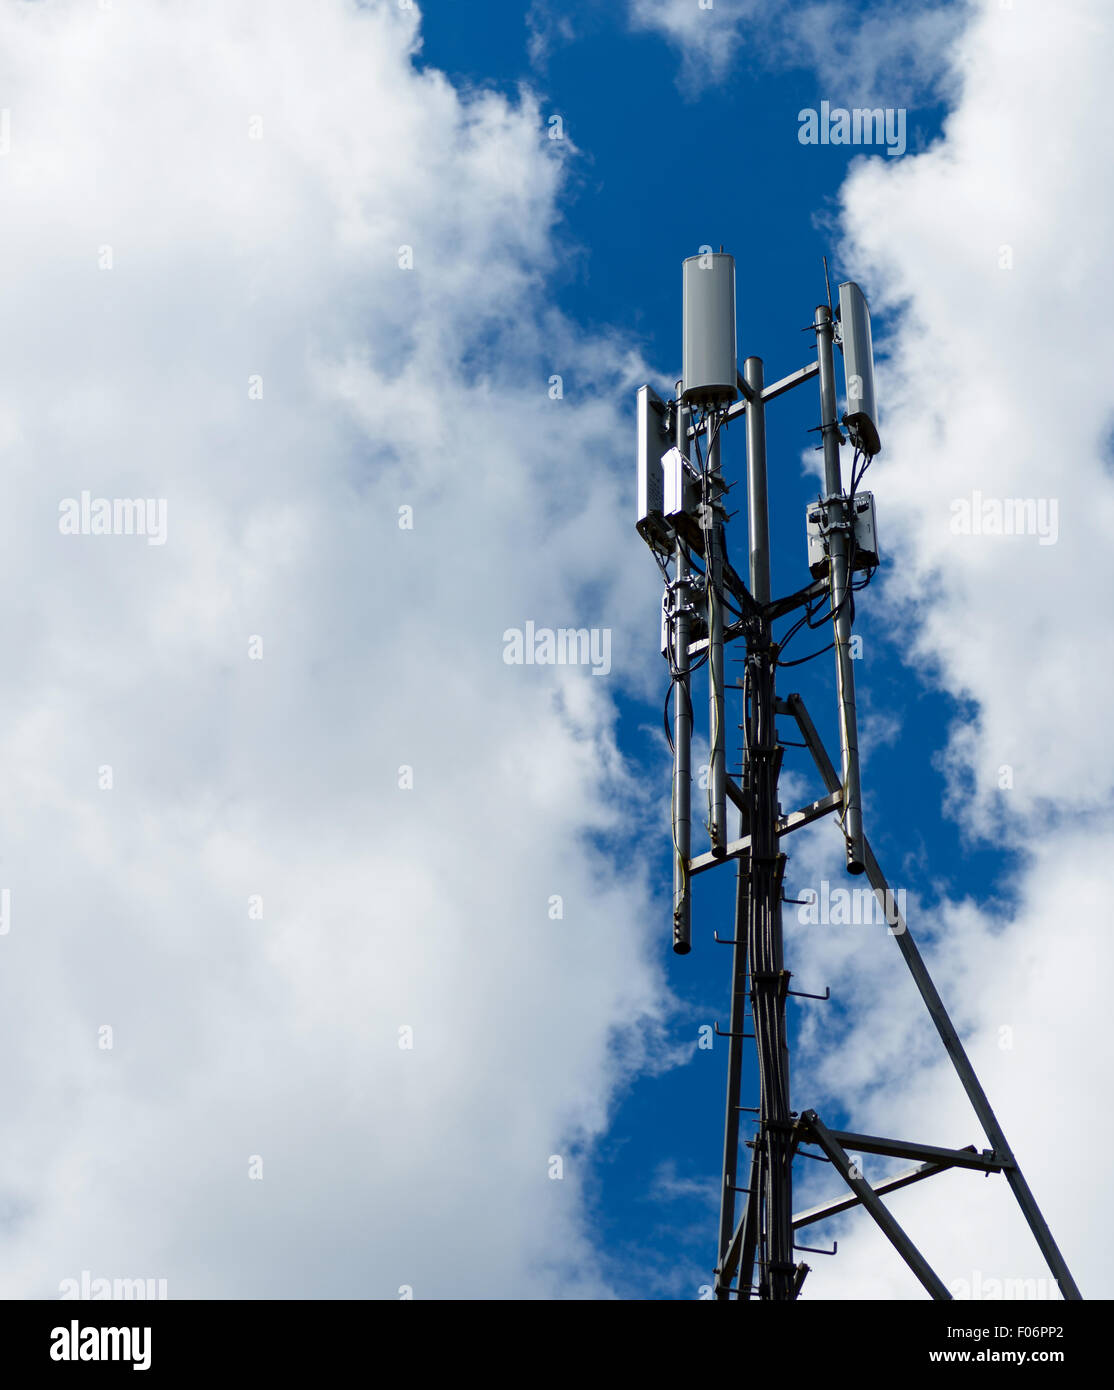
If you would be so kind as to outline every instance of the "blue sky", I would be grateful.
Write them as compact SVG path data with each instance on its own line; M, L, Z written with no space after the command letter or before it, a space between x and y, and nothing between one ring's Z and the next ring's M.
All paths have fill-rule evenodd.
M511 94L524 81L540 89L545 119L557 113L578 151L558 234L564 253L548 284L555 301L586 330L616 328L634 337L658 373L677 371L680 339L680 261L707 243L737 256L739 356L762 355L769 382L812 360L811 335L799 332L824 296L822 256L831 261L833 284L863 272L839 259L836 213L839 189L858 150L801 146L799 111L841 101L807 65L740 63L724 80L701 87L678 79L677 53L659 33L633 32L622 6L562 4L579 37L555 43L540 74L530 61L522 5L509 0L485 6L483 21L460 5L428 5L424 15L422 60L462 84L493 85ZM723 1134L724 1043L695 1053L688 1065L636 1081L617 1110L594 1167L595 1221L624 1295L644 1298L651 1269L656 1297L694 1297L714 1258ZM1011 856L970 842L941 811L945 779L932 763L959 705L908 666L901 646L872 615L873 601L896 557L889 553L875 586L856 607L866 658L858 669L860 706L895 723L867 774L870 838L894 883L925 897L916 935L931 938L930 905L941 888L989 900L1002 890ZM670 1035L679 1044L691 1043L698 1026L716 1019L727 1028L730 953L712 943L712 929L730 937L734 896L734 868L708 875L697 884L696 949L684 960L668 956L668 847L656 853L658 926L670 984L680 1002ZM813 383L778 401L769 412L774 593L788 593L805 582L803 510L815 490L800 463L818 412ZM622 753L663 785L666 752L647 732L660 724L660 706L619 696ZM780 692L800 691L837 758L832 657L780 673ZM741 515L727 535L738 565L745 552L745 451L740 426L725 444L725 469ZM929 90L907 113L910 150L938 139L945 110ZM633 450L633 418L628 408L625 436L600 441L599 467L626 468ZM824 794L805 750L788 749L785 767L812 779L810 796ZM805 633L796 637L792 656L827 645L828 637ZM889 326L884 312L873 320L876 352L884 354ZM908 77L894 75L892 106L907 100ZM646 606L644 638L648 648L656 641L655 612ZM881 535L886 540L885 490L876 477ZM757 1079L751 1070L743 1103L757 1104ZM825 981L797 977L797 987L822 993ZM838 997L831 1003L790 1006L840 1013ZM569 365L565 389L578 390L575 364ZM781 720L783 737L798 738L790 720ZM793 1097L798 1109L812 1103L803 1090ZM785 886L796 884L791 858Z

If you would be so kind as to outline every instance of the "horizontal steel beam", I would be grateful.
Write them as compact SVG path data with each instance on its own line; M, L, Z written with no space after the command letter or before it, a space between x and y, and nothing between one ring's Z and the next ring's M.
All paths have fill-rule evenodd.
M723 630L723 639L725 644L738 637L745 635L746 627L743 622L737 622L725 626ZM688 647L688 652L690 659L706 651L709 645L709 639L705 637L690 643Z
M747 835L740 839L727 844L723 854L716 854L709 852L694 857L689 860L688 867L689 875L696 875L706 871L716 866L736 859L749 851L751 844L751 837Z
M841 791L836 791L811 803L803 808L779 819L777 832L779 836L787 834L822 817L832 811L840 809L843 799Z
M783 836L818 819L842 806L842 792L836 792L828 795L789 815L778 819L777 834ZM727 844L724 854L708 852L690 859L688 867L691 875L703 873L716 865L736 859L750 850L752 838L748 835ZM738 809L745 810L743 795L737 784L730 777L726 779L727 796Z
M828 579L824 578L815 581L801 590L772 602L766 606L765 615L771 622L824 596L828 591Z
M971 1147L959 1150L889 1139L843 1131L831 1131L833 1138L844 1148L854 1151L940 1164L947 1167L963 1167L989 1172L1000 1172L1013 1165L1012 1159L1004 1160L997 1158L992 1151L977 1152Z
M874 1191L853 1166L837 1135L823 1125L815 1111L804 1111L800 1121L801 1137L815 1142L821 1148L889 1240L933 1298L942 1301L951 1300L951 1294Z
M802 368L764 387L761 394L763 403L767 402L778 397L819 374L819 361L815 361Z
M795 1230L821 1221L859 1206L861 1202L858 1194L851 1194L844 1198L803 1211L792 1219ZM870 1185L875 1194L880 1197L940 1172L948 1170L945 1164L925 1163L886 1180ZM975 1152L972 1145L970 1151Z
M776 398L817 375L819 370L819 361L809 364L795 372L764 387L761 392L761 401L765 403ZM728 422L741 416L745 413L747 403L746 394L749 390L740 382L740 386L744 391L744 397L728 408L724 416L724 422ZM699 431L696 426L689 426L687 433L689 438L693 438Z

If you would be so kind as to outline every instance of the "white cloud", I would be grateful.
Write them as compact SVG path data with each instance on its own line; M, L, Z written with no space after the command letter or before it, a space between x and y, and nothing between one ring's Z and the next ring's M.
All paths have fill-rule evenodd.
M722 80L735 57L743 38L744 25L762 9L762 0L728 0L710 8L700 6L699 0L630 0L630 20L634 28L658 32L682 53L684 61L683 82L697 87Z
M1112 955L1095 931L1108 895L1102 864L1109 851L1112 826L1108 823L1049 844L1026 866L1016 885L1023 905L1015 913L994 915L970 900L940 903L928 911L913 900L908 918L996 1113L1085 1296L1109 1297L1109 1269L1093 1230L1101 1217L1101 1196L1065 1148L1084 1113L1096 1153L1112 1139L1110 1122L1094 1100L1110 1089L1110 1058L1102 994ZM817 987L827 984L850 1015L833 1015L829 1005L812 1005L796 1066L795 1103L831 1115L834 1106L847 1110L853 1130L948 1146L988 1146L897 951L884 928L803 926L791 920L786 933L796 968ZM958 1173L937 1176L886 1201L946 1283L975 1279L1051 1279L1003 1178ZM810 1229L809 1245L839 1239L837 1260L810 1260L808 1295L821 1298L923 1297L923 1289L861 1212ZM841 1194L838 1179L818 1164L800 1164L797 1210ZM813 883L820 872L839 883L837 841L832 835L824 853L818 845L799 855L792 884ZM872 1181L907 1165L866 1155L862 1167Z
M820 98L836 104L907 105L934 94L948 75L950 52L973 0L945 0L912 13L883 4L865 9L835 0L800 5L771 5L768 0L628 0L632 27L658 33L682 54L680 85L696 93L706 86L737 79L743 62L749 68L806 68L817 74Z
M577 36L572 20L564 6L554 7L546 0L533 0L525 18L527 33L527 51L531 64L536 68L544 71L554 48L559 45L573 42Z
M1097 598L1114 504L1107 445L1113 406L1092 299L1110 279L1105 246L1114 214L1107 187L1087 165L1084 150L1114 132L1114 120L1093 88L1106 50L1095 7L1081 4L1062 25L1032 10L988 11L969 36L964 55L965 93L936 148L887 170L877 161L863 161L842 192L847 237L842 260L873 284L875 309L906 306L887 338L885 452L874 465L874 485L894 532L892 596L918 604L914 659L926 670L936 670L949 690L977 701L978 719L956 731L953 765L972 769L971 809L985 828L1018 824L1028 831L1049 800L1063 809L1108 806L1114 786L1114 764L1093 737L1093 693L1114 679L1111 629ZM978 491L984 499L1046 499L1058 503L1059 539L1049 546L1038 537L955 534L955 505ZM1033 84L1013 98L1014 73L1032 68ZM1000 793L998 771L1006 763L1013 768L1014 789Z
M659 1165L654 1175L649 1195L650 1200L661 1202L670 1202L681 1199L695 1198L706 1204L711 1211L718 1202L720 1193L720 1183L718 1177L684 1177L677 1174L675 1161L667 1160Z
M580 1207L584 1147L605 1123L611 1091L647 1056L654 1065L668 996L650 954L655 916L639 873L607 847L650 814L615 752L613 690L652 669L641 635L658 604L652 575L614 559L630 549L628 470L603 449L640 368L624 343L583 339L544 306L564 170L530 97L462 96L437 72L414 70L415 18L392 5L209 2L190 5L7 7L0 18L12 147L0 161L5 220L2 564L5 588L0 882L12 893L0 994L6 1041L2 1293L51 1297L66 1276L167 1277L171 1296L381 1296L551 1296L607 1293ZM610 627L614 674L504 664L502 632L525 623ZM85 489L98 496L167 498L169 541L58 534L58 502ZM398 790L400 765L413 766L414 790ZM249 1181L249 1156L262 1155L263 1181Z
M1099 306L1112 286L1108 248L1114 228L1114 201L1101 169L1114 124L1105 94L1112 47L1104 6L1083 2L1054 14L1040 6L984 9L964 38L957 68L961 91L940 143L919 157L858 162L842 191L843 267L867 288L875 315L887 313L881 395L883 449L871 478L894 563L883 606L917 673L965 703L949 741L950 804L970 838L985 837L1008 856L1007 902L993 906L958 897L909 916L999 1117L1085 1297L1111 1296L1110 1266L1096 1234L1105 1219L1098 1156L1112 1138L1099 1099L1111 1089L1111 1054L1103 993L1112 974L1107 867L1114 844L1114 757L1101 732L1103 694L1114 678L1114 621L1101 601L1114 502L1108 444L1112 406ZM793 944L798 962L854 1011L837 1029L812 1028L796 1070L796 1104L809 1103L809 1088L850 1111L855 1129L947 1144L985 1141L886 933L799 927ZM893 1197L891 1207L946 1281L1049 1278L1004 1181L958 1173L930 1180ZM862 1214L832 1224L841 1246L837 1260L814 1260L807 1290L812 1297L922 1296L923 1291ZM1057 499L1060 538L954 534L951 506L977 489L987 498ZM834 1188L810 1170L801 1202ZM1090 1126L1088 1154L1069 1151L1084 1116ZM907 826L888 827L899 837L920 818L911 806ZM810 873L833 865L830 844Z

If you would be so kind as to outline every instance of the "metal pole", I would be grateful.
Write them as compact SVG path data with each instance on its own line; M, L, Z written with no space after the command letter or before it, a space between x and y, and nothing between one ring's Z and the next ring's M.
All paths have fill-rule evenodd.
M706 576L709 643L709 789L710 795L709 832L713 854L723 854L727 844L726 821L726 773L725 762L722 575L723 553L723 526L720 516L720 498L723 490L716 411L709 413L707 428L707 448L708 498Z
M737 868L737 885L732 954L733 960L733 981L729 1029L727 1090L720 1223L717 1298L728 1299L731 1276L725 1268L735 1229L736 1187L743 1049L747 996L747 948L746 939L749 908L749 878L740 856Z
M688 649L690 640L689 591L690 569L684 545L679 536L676 542L672 615L669 626L674 702L673 718L674 756L672 803L674 852L673 897L673 951L678 954L687 954L691 948L691 906L689 864L691 853L691 749L692 715ZM688 413L679 403L676 418L676 442L682 453L686 452ZM678 403L682 384L677 382Z
M747 453L749 548L750 554L750 590L757 603L766 604L770 599L770 554L767 485L765 407L761 397L764 381L763 361L756 356L745 360L743 379L749 393L745 417Z
M742 1047L747 995L747 936L749 931L751 867L741 856L738 868L733 957L733 977L729 1051L719 1254L722 1272L735 1231L735 1177L738 1160L739 1100L741 1091ZM763 385L763 362L757 357L746 359L742 382L748 397L746 419L748 509L750 548L750 591L755 600L765 605L770 599L769 542L764 405L760 399ZM748 1211L758 1211L759 1193L748 1194ZM753 770L748 761L743 770L744 787L749 789ZM727 1298L730 1275L717 1288L717 1297ZM751 834L748 816L744 813L740 836ZM757 1181L758 1165L752 1163L752 1184ZM744 791L744 806L754 804Z
M799 1286L793 1262L792 1209L792 1124L789 1107L789 1053L785 1017L787 977L782 966L781 879L783 863L777 832L778 788L781 754L776 732L775 671L769 619L764 617L756 628L748 649L749 712L744 708L744 720L751 720L747 748L748 790L750 794L752 850L746 867L752 884L748 929L752 984L751 995L761 1081L759 1142L765 1158L760 1170L765 1258L759 1282L766 1298L788 1300ZM746 419L750 585L755 601L766 605L770 598L770 563L765 416L762 398L764 375L762 359L751 357L745 361L743 377L747 393Z
M769 621L763 617L748 638L747 689L744 702L751 848L746 860L750 884L748 927L748 954L751 972L751 1004L760 1077L760 1129L757 1140L763 1154L762 1175L765 1200L761 1212L759 1285L762 1297L787 1301L794 1296L796 1270L793 1262L792 1199L793 1123L790 1112L789 1057L785 1012L788 977L784 970L782 948L781 887L784 858L779 849L777 792L782 750L777 742L773 655Z
M850 575L848 563L850 518L843 496L839 454L840 434L837 418L831 311L826 304L816 308L814 322L816 331L821 403L821 421L825 477L825 500L829 522L830 598L833 613L844 799L842 823L846 841L847 870L855 875L864 871L861 793L854 674L850 651L851 621Z

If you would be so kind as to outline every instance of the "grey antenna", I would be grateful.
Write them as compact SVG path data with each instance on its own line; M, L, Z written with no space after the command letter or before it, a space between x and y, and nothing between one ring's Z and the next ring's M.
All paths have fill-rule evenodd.
M725 512L722 502L724 487L720 463L720 429L728 406L736 399L738 381L736 339L735 261L732 255L707 251L682 262L683 312L683 403L703 405L706 436L706 459L700 504L700 519L705 551L705 594L708 632L709 724L708 830L713 854L722 856L726 850L726 784L723 631L724 604L723 539Z
M839 299L847 408L842 420L854 446L870 458L880 452L881 446L877 426L878 417L875 395L873 350L869 309L863 292L855 282L846 282L839 286Z

